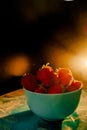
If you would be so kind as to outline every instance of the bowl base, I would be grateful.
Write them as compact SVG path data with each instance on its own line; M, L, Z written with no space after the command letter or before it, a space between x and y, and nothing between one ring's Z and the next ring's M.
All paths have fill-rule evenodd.
M54 130L55 127L55 130L61 130L62 126L63 119L54 121L50 121L42 119L39 123L40 124L38 124L40 128L43 128L49 130Z

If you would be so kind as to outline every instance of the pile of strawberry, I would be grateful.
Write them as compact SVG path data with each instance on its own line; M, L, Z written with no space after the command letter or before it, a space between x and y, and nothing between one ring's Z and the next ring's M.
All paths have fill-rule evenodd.
M82 82L74 79L74 78L70 69L68 68L62 68L56 69L54 70L49 64L45 64L47 65L44 65L40 68L37 70L36 74L34 74L34 75L30 73L29 75L29 73L24 75L21 80L21 85L26 89L30 91L36 92L39 93L44 93L55 94L59 93L70 92L80 88L82 86Z

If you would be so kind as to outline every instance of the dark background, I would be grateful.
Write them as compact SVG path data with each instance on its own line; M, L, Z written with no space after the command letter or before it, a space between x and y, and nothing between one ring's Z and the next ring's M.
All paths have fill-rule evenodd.
M37 5L33 7L31 0L29 4L27 0L25 1L21 1L17 0L7 1L6 0L1 2L0 7L1 11L0 12L0 65L1 67L6 57L10 55L20 53L22 52L28 55L33 58L37 59L37 63L38 61L42 63L43 63L45 59L44 58L41 53L43 48L43 44L47 43L50 39L51 35L57 30L61 31L61 28L70 28L74 31L76 27L76 20L80 12L87 9L87 4L86 0L78 1L80 0L69 1L71 2L61 0L57 1L58 6L56 11L52 10L51 12L51 8L47 13L47 10L42 13L37 9ZM14 76L10 78L4 79L0 75L1 80L0 81L0 95L1 95L10 91L12 91L18 89L22 87L20 83L21 76ZM32 16L28 14L26 10L28 8L30 8L32 13L31 12ZM50 8L50 4L48 4L47 6L48 10ZM40 5L42 6L38 5L42 8L44 6ZM27 2L29 5L27 6ZM55 10L55 5L54 8ZM29 14L29 9L28 11Z

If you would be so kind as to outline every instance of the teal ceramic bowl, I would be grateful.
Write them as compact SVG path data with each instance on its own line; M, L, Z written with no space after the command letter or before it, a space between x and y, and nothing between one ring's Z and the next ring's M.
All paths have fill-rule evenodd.
M70 92L59 94L42 94L29 91L24 88L22 89L24 89L24 93L27 101L27 103L30 109L33 113L46 120L53 121L63 119L71 114L75 111L78 106L80 99L82 90L82 86L81 88L72 92Z

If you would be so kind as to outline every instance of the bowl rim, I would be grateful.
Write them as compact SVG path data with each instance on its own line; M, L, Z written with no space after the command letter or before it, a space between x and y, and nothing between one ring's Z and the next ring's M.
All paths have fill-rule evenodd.
M51 96L58 95L67 95L75 93L79 91L80 90L82 90L83 86L82 84L80 88L70 92L57 93L53 94L47 93L39 93L32 91L29 90L24 87L23 88L24 90L29 91L29 93L35 94L38 95L48 95L46 96L51 95Z

